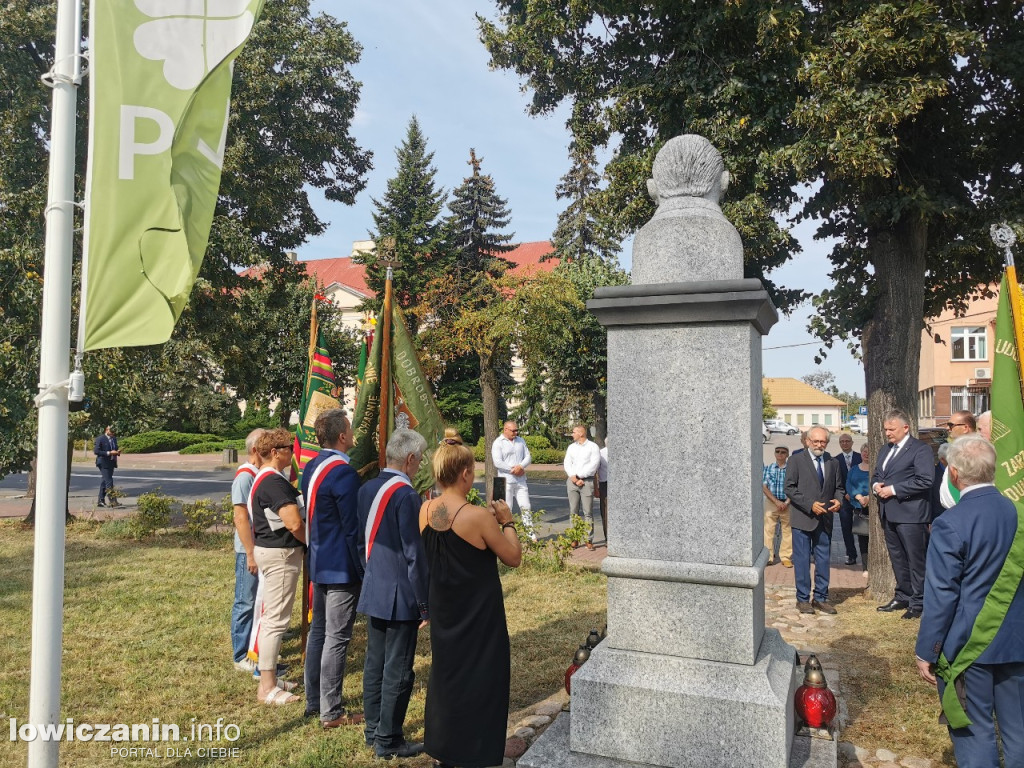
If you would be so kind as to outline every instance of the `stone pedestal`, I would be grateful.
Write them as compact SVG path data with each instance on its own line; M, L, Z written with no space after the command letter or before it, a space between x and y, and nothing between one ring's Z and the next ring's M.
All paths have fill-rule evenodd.
M675 261L701 265L691 273L722 278L602 288L587 305L608 331L609 504L612 524L603 569L608 577L608 636L574 677L567 751L556 728L545 732L521 761L520 766L703 766L781 768L788 765L794 730L793 695L798 684L795 652L776 631L764 627L764 568L769 554L763 545L761 430L761 340L778 316L759 280L742 279L742 251L738 237L701 238L718 206L699 206L696 220L687 206L665 200L661 188L659 211L634 248L634 271L654 281L660 273L671 279L689 271L651 269L651 265L670 263L680 241L688 245ZM666 220L687 231L676 237L664 237ZM717 229L732 229L718 211Z

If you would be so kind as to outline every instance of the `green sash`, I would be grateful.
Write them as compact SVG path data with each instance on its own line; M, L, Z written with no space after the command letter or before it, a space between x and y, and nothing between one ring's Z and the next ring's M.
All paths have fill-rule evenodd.
M1016 533L1001 570L990 591L976 619L970 635L966 643L951 664L941 652L936 667L936 674L947 683L941 699L942 710L946 717L950 728L960 728L972 725L956 694L954 682L984 651L990 644L1000 628L1024 575L1024 509L1016 505L1018 519Z

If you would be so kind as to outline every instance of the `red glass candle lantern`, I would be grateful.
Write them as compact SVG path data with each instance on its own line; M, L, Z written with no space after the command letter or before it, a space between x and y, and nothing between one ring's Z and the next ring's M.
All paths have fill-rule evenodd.
M590 649L585 645L580 645L578 650L576 651L572 662L568 667L565 673L564 682L566 692L571 695L570 682L572 675L586 662L590 655Z
M794 701L795 710L798 717L809 726L815 728L826 728L836 715L837 705L834 694L828 689L820 663L813 654L808 657L805 667L805 675L803 684L796 691Z

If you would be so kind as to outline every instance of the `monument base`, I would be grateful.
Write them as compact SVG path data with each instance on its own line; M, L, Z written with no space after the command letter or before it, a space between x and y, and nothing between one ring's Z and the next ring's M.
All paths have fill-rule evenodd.
M732 664L613 649L602 644L595 649L587 663L573 676L572 719L561 715L518 762L519 768L624 768L628 766L786 768L795 735L793 697L799 682L795 651L773 628L765 632L754 665Z

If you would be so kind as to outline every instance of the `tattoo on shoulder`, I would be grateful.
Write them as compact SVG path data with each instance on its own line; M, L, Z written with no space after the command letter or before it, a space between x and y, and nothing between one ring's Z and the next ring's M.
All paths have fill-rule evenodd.
M430 521L431 527L440 530L447 528L449 524L449 515L445 503L440 503L430 512Z

